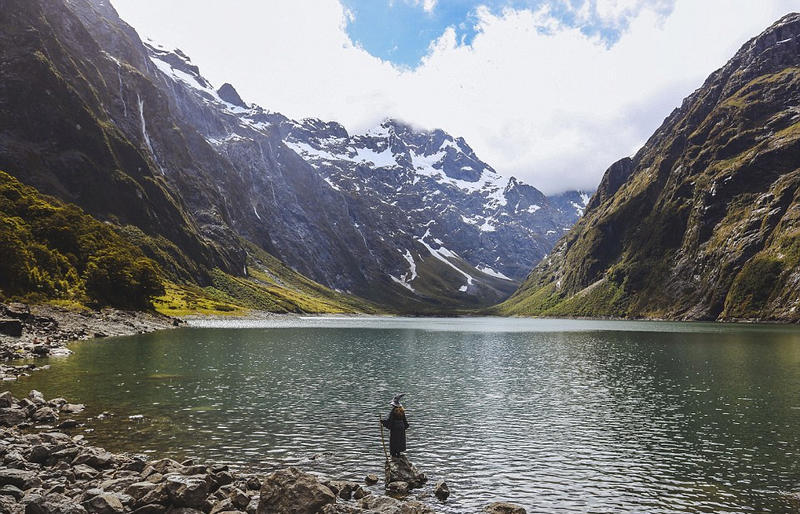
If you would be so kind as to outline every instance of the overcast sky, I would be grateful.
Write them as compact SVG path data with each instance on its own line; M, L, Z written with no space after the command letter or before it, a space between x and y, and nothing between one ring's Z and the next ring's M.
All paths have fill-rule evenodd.
M365 130L391 116L424 128L441 128L456 136L463 136L481 158L505 176L516 176L550 194L572 188L593 189L610 163L635 152L685 96L701 85L706 76L725 63L746 40L753 37L781 16L800 7L798 0L227 0L111 0L123 18L136 28L141 36L186 52L215 86L231 81L245 100L294 118L314 117L341 122L351 133Z

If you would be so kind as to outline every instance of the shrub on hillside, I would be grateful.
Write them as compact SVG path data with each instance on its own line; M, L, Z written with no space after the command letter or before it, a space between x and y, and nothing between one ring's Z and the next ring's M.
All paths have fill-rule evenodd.
M163 293L161 272L155 263L144 256L140 250L126 241L109 226L86 214L78 207L38 193L34 188L24 185L9 175L0 171L0 297L17 298L33 301L52 299L66 299L103 305L130 308L151 308L153 297Z

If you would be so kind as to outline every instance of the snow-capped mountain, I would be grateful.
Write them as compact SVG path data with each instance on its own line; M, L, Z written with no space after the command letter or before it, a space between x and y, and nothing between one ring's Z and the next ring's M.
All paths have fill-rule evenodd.
M350 134L341 124L314 119L295 120L244 102L230 83L215 91L184 54L148 44L149 56L165 87L172 93L181 112L219 154L228 159L250 189L244 197L239 197L241 218L234 221L247 238L264 245L302 272L331 287L363 295L375 294L376 284L389 280L389 291L380 291L381 300L397 296L390 290L400 288L404 302L454 302L469 305L497 300L507 295L579 216L588 198L577 193L555 205L538 190L513 178L504 178L476 155L463 138L456 138L440 130L424 131L391 119L361 134ZM307 207L297 200L303 196L311 199ZM303 184L294 183L300 175Z
M487 164L479 159L463 138L455 138L440 130L429 131L417 130L398 121L388 120L363 134L350 136L341 125L313 120L305 120L289 126L284 135L284 143L310 163L333 189L352 195L370 195L386 210L399 209L397 228L413 233L419 241L426 244L431 240L454 251L471 265L495 277L512 280L521 279L563 233L581 214L572 206L556 207L538 190L513 178L504 178Z

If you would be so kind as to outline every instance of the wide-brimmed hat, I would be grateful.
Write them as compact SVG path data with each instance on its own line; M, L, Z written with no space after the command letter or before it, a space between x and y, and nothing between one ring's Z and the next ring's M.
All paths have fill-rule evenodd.
M402 407L401 403L402 397L406 395L406 393L403 393L395 395L390 403L391 406L396 407Z

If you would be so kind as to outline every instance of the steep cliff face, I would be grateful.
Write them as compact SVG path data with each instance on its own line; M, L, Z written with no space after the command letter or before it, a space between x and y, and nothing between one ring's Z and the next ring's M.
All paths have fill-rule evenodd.
M147 65L144 57L135 55L128 43L139 41L131 29L117 46L127 51L130 61L120 61L103 49L74 11L61 2L30 0L6 0L0 13L0 65L3 79L0 84L0 166L41 191L78 204L96 217L123 225L134 225L153 237L162 237L180 248L183 274L203 279L209 269L217 267L230 271L243 270L245 257L232 231L208 232L196 216L189 215L184 197L171 186L173 167L160 159L156 148L169 145L171 155L189 155L180 130L169 116L165 100L146 74L130 64Z
M581 220L531 273L523 285L498 311L511 314L658 317L682 319L733 319L798 320L800 299L800 14L789 14L743 46L725 66L714 73L670 115L633 159L624 159L610 167Z

